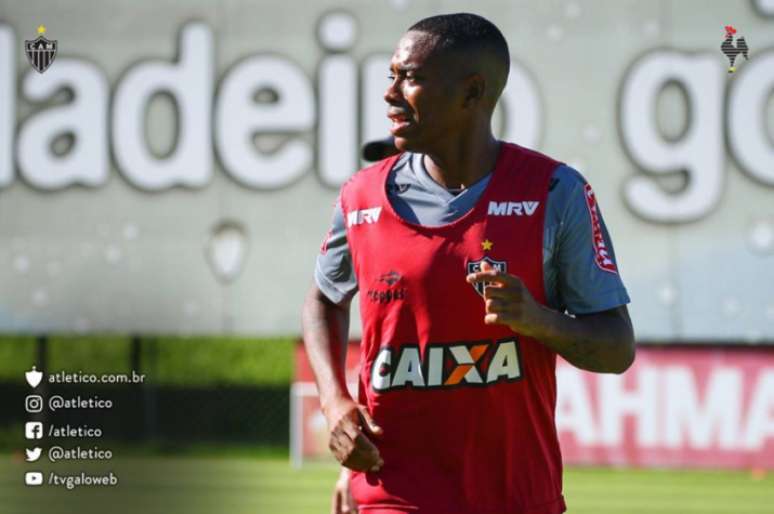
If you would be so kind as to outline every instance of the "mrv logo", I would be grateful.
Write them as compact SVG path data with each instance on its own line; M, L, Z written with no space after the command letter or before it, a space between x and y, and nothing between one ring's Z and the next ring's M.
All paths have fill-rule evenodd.
M509 215L521 216L525 215L529 216L533 215L540 203L536 201L506 202L498 202L490 201L488 208L488 215L501 216L511 216Z
M371 224L378 222L381 211L381 207L373 207L373 208L351 211L347 213L347 223L348 227L365 223Z
M422 388L452 387L466 385L485 385L519 380L522 376L519 353L518 341L514 338L499 341L436 345L432 344L427 346L424 355L420 355L419 345L404 345L398 349L382 348L373 364L371 372L371 385L374 390L380 392L407 387Z

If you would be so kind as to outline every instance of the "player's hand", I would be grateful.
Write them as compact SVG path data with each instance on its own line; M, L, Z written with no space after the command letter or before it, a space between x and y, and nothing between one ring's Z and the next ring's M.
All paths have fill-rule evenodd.
M365 406L357 404L353 400L343 398L333 402L324 409L329 429L329 447L336 459L344 466L353 470L365 472L370 471L379 471L384 464L378 450L369 437L377 437L382 434L382 430L372 419Z
M469 274L465 279L470 283L488 283L484 288L485 312L484 323L489 324L505 324L515 332L529 336L538 335L543 325L543 308L533 297L526 286L519 277L499 271L491 266L487 261L481 263L481 271Z
M332 503L331 514L357 514L358 510L357 505L352 496L349 488L350 478L350 470L342 466L339 477L334 488Z

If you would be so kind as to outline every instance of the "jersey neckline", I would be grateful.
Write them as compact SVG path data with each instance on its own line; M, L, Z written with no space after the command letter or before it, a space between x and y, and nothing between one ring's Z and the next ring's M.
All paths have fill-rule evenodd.
M479 195L482 194L492 177L493 170L490 170L488 173L466 187L455 189L454 192L435 181L426 168L424 161L425 154L412 153L408 152L409 156L407 164L419 183L431 194L438 198L447 205L451 204L459 200L463 194L469 194L468 192L484 182ZM392 173L395 171L395 165L389 172Z
M381 193L383 203L389 215L395 218L401 223L409 227L426 231L440 231L455 228L473 217L482 207L486 205L499 183L501 178L504 174L503 169L521 158L523 154L518 145L504 141L499 141L500 145L498 156L493 170L490 174L490 180L474 205L468 211L458 218L445 224L430 226L408 221L399 215L390 201L387 191L387 184L391 170L405 152L398 154L385 163L387 171L384 175Z

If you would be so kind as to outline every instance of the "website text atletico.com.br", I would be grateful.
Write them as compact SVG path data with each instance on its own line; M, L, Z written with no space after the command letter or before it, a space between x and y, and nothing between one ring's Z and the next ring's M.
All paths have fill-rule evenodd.
M145 374L140 374L134 371L127 374L94 374L78 372L69 372L59 371L61 372L47 374L48 382L52 384L142 384L145 380Z

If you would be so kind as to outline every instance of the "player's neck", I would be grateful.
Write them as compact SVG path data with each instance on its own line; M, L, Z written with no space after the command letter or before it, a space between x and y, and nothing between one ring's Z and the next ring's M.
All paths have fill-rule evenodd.
M441 151L428 152L424 158L424 165L429 175L439 184L448 189L465 188L474 183L492 171L496 164L501 144L491 133L488 138L478 144L458 145L452 145Z

